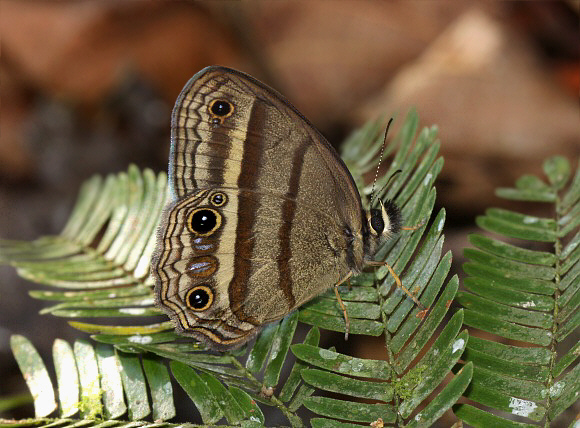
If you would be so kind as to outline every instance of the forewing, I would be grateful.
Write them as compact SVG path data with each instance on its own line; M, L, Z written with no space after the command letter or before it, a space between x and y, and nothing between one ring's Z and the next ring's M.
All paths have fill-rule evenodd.
M361 220L361 201L353 180L341 159L322 135L281 95L248 75L221 67L208 67L193 77L186 85L177 100L172 117L172 144L170 156L170 181L173 192L177 197L182 197L196 189L220 186L258 190L286 196L335 213L351 226L359 227ZM209 108L215 100L223 100L230 103L234 110L220 122Z

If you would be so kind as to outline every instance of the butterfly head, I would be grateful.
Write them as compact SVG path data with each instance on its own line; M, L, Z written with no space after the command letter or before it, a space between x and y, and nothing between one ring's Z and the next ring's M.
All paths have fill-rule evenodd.
M399 207L391 200L386 200L384 203L379 199L380 207L371 209L367 214L367 218L370 234L374 238L377 240L384 240L389 238L393 235L398 233L401 229L401 213Z

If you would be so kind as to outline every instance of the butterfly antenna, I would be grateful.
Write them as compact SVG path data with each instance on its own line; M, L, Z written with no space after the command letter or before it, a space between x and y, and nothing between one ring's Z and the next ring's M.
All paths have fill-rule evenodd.
M371 196L370 205L372 208L374 198L375 196L374 191L378 176L379 171L383 156L386 145L386 142L389 129L391 124L394 118L390 118L389 122L388 122L383 143L381 150L380 156L375 175L371 191Z
M387 182L377 193L377 194L381 194L384 189L388 186L396 175L402 172L402 170L400 169L398 169L390 176ZM372 203L371 206L372 208Z

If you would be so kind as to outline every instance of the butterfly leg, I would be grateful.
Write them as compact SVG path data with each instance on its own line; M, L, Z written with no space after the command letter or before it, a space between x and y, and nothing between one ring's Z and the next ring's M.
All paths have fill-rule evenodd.
M334 291L341 309L342 309L345 322L345 340L348 340L349 329L350 325L346 307L340 296L338 289L338 287L344 283L344 282L348 281L350 286L350 279L352 275L352 270L334 286Z
M429 308L426 308L402 283L399 276L395 272L389 264L385 262L372 261L368 261L367 264L371 266L385 266L389 271L389 272L394 279L396 283L397 287L398 287L409 297L413 300L413 301L421 310L417 315L417 317L423 319L428 311Z
M422 227L426 222L426 220L424 219L418 224L414 226L410 227L409 226L405 227L401 227L401 230L406 230L411 231L416 230Z

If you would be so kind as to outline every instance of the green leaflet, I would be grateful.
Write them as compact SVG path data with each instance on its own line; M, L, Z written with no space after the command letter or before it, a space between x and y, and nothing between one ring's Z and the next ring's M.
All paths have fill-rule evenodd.
M35 414L36 417L43 417L48 415L56 409L56 404L52 386L48 373L40 356L31 343L22 336L16 335L11 337L10 345L13 353L26 381L34 400Z
M562 420L563 413L574 401L572 390L577 394L578 377L577 344L571 348L565 339L573 333L577 334L580 318L577 310L580 303L580 281L578 263L580 196L580 170L578 166L572 182L570 162L562 157L556 156L545 160L544 166L547 182L538 177L527 175L517 180L515 189L499 189L498 195L505 198L533 202L543 202L550 205L553 217L541 217L500 209L490 209L477 221L480 227L504 236L503 240L475 234L469 240L477 249L465 249L465 255L469 260L463 268L470 275L464 281L467 291L458 293L457 299L465 308L465 325L496 335L493 339L471 338L462 359L474 365L473 381L465 396L477 404L518 416L519 423L500 416L489 414L472 405L461 405L454 407L457 416L474 426L529 426L533 423L568 425L571 421ZM523 240L506 242L508 238L516 238ZM534 241L551 245L534 245ZM541 250L529 249L538 246Z

